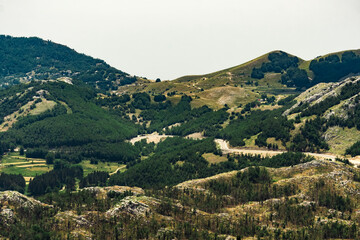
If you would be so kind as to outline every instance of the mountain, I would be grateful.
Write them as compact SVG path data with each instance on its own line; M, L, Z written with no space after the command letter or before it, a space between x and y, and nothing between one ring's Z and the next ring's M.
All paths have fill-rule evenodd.
M184 77L171 81L155 82L132 78L102 61L78 53L64 46L34 38L14 38L3 36L1 53L3 86L0 93L0 238L19 239L276 239L358 239L360 235L359 226L359 191L360 171L354 164L359 164L360 146L360 100L359 51L348 51L327 55L308 62L282 51L275 51L244 64L211 74Z
M132 86L119 88L119 92L124 93L145 92L155 94L161 94L168 95L171 102L178 102L182 94L193 96L192 106L196 107L206 105L219 109L226 104L231 107L243 105L261 98L261 95L265 94L275 96L279 98L298 93L321 82L334 82L350 74L355 74L360 72L360 50L349 50L318 57L312 60L307 61L282 51L275 51L268 53L246 63L234 67L203 75L186 76L170 81L139 83Z
M92 58L83 54L80 54L66 46L47 41L34 37L27 38L23 37L15 37L0 35L0 87L7 87L14 84L23 83L35 80L56 80L73 82L80 81L104 91L117 89L118 86L132 83L136 81L136 77L133 77L128 74L114 68L110 66L102 60Z

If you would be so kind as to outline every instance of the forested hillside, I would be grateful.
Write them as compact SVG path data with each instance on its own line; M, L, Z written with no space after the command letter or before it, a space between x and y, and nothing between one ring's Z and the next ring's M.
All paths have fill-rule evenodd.
M136 77L132 77L125 73L110 66L102 60L93 58L77 52L69 47L40 39L35 37L27 38L23 37L19 38L4 35L0 35L0 87L6 87L23 82L28 82L34 80L48 80L61 79L68 81L81 81L86 83L103 91L111 89L117 89L118 86L132 83L136 81Z
M56 149L57 154L61 154L70 161L75 162L80 162L83 156L94 157L111 161L121 161L125 162L137 159L138 151L124 140L137 135L141 128L129 120L99 107L93 101L97 95L94 90L86 86L78 86L60 82L46 82L44 83L33 83L26 85L15 86L7 90L2 90L2 101L1 106L4 110L2 113L3 131L8 130L1 134L1 141L14 148L19 145L25 148L30 153L32 149L44 149L44 153L37 157L45 157L47 151ZM49 109L43 108L44 104L53 107ZM11 95L14 90L18 91L16 95ZM12 111L16 113L9 116ZM11 123L11 128L7 130Z

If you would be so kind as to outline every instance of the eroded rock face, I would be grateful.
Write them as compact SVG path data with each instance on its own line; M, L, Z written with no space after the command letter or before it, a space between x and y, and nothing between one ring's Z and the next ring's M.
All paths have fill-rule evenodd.
M327 100L326 99L331 96L336 96L340 94L342 88L347 84L351 82L354 83L360 81L360 76L353 76L355 77L350 77L338 82L325 83L321 83L313 87L308 89L304 92L299 95L296 99L297 103L283 113L284 117L285 116L289 115L292 110L299 106L303 104L309 104L310 106ZM346 114L345 111L354 107L355 105L354 100L358 94L349 98L344 105L343 108L339 110L335 115L343 118L346 118ZM328 118L336 113L334 112L329 112L324 115Z
M0 209L0 225L5 224L3 225L9 226L9 225L14 223L15 221L15 215L12 209L7 208L5 209Z
M88 228L92 227L92 226L91 222L88 221L85 216L76 214L72 211L68 211L64 212L61 212L55 215L55 218L60 224L68 221L72 226L72 228L76 229L79 228Z
M123 213L131 215L135 217L142 217L146 215L146 213L150 212L151 211L149 205L144 203L139 199L135 198L137 197L130 196L125 198L121 200L121 202L111 209L106 212L106 216L109 217L114 217L118 216Z
M27 214L35 214L42 210L46 208L52 208L53 206L42 203L39 201L15 191L5 191L0 193L0 226L7 228L12 224L19 220L22 216L18 214L18 209L22 209L21 213L27 212Z
M0 202L2 205L6 205L16 207L21 207L30 209L34 209L37 207L54 207L51 205L45 204L39 201L34 199L35 198L28 197L16 191L3 191L5 192L0 192Z

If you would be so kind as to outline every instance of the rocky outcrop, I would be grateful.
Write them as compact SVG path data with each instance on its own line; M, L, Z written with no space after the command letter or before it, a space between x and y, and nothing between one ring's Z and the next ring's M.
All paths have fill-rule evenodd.
M0 201L1 205L5 206L16 207L14 208L20 207L30 209L34 209L37 207L54 207L51 205L45 204L39 201L34 199L35 198L28 197L16 191L3 191L5 192L0 192Z
M308 104L310 106L321 102L325 100L331 96L337 96L341 91L342 87L351 82L354 83L360 81L360 76L356 76L354 77L350 77L343 80L339 82L325 83L321 83L313 87L308 89L296 98L297 103L283 113L284 117L285 116L289 115L292 110L304 104ZM345 102L348 104L341 104L347 107L351 107L353 104L352 99L356 98L353 96ZM329 111L326 115L331 116L333 113Z
M156 206L160 204L158 200L150 197L144 197L146 196L138 197L134 196L130 196L121 200L115 207L108 210L105 215L109 218L115 217L120 215L123 214L128 214L134 217L144 217L146 214L151 212L151 206Z
M72 211L68 211L64 212L61 212L55 215L55 221L56 219L59 225L63 224L66 222L67 222L72 226L70 227L74 229L83 228L89 228L92 226L91 222L87 220L87 218L83 215L78 215L76 214Z
M14 223L15 221L15 215L12 209L6 208L4 209L0 209L0 217L1 221L0 224L5 224L3 225L9 226L9 225Z
M110 186L106 187L88 187L81 190L84 190L89 191L93 193L99 198L106 198L109 192L110 193L119 194L123 194L127 192L130 193L135 196L142 195L145 193L143 189L137 187L119 186Z

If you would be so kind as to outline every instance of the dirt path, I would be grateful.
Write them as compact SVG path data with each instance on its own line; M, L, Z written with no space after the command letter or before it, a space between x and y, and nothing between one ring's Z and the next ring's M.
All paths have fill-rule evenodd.
M113 172L108 175L111 175L116 174L118 171L126 167L126 165L119 167Z
M0 164L0 165L5 166L15 165L13 166L17 165L22 165L27 164L25 165L31 164L35 164L46 163L46 161L27 161L25 162L20 162L6 163Z
M31 180L35 177L24 177L24 178L27 184L28 182L29 184L30 180Z
M133 144L144 139L146 139L147 143L154 142L156 144L163 140L164 139L168 137L174 137L171 135L161 135L156 132L155 132L151 134L142 135L138 135L137 137L131 139L129 142Z
M16 167L21 168L35 167L39 167L48 166L44 163L40 164L34 164L20 165Z
M233 153L254 154L259 154L262 156L272 156L284 153L284 151L278 151L264 150L248 149L234 148L230 148L228 142L222 139L215 139L215 141L218 145L224 154L225 153ZM312 156L318 159L328 159L335 160L337 156L330 153L316 153L304 152L304 154ZM354 158L350 158L349 161L355 165L360 165L360 156Z
M161 135L156 132L155 132L151 134L139 135L136 137L128 141L133 144L144 139L146 139L147 143L153 142L156 144L168 137L176 137L173 135L164 135L166 134ZM202 133L197 132L197 133L190 134L186 136L185 137L185 138L198 139L202 139L207 138L203 136Z

